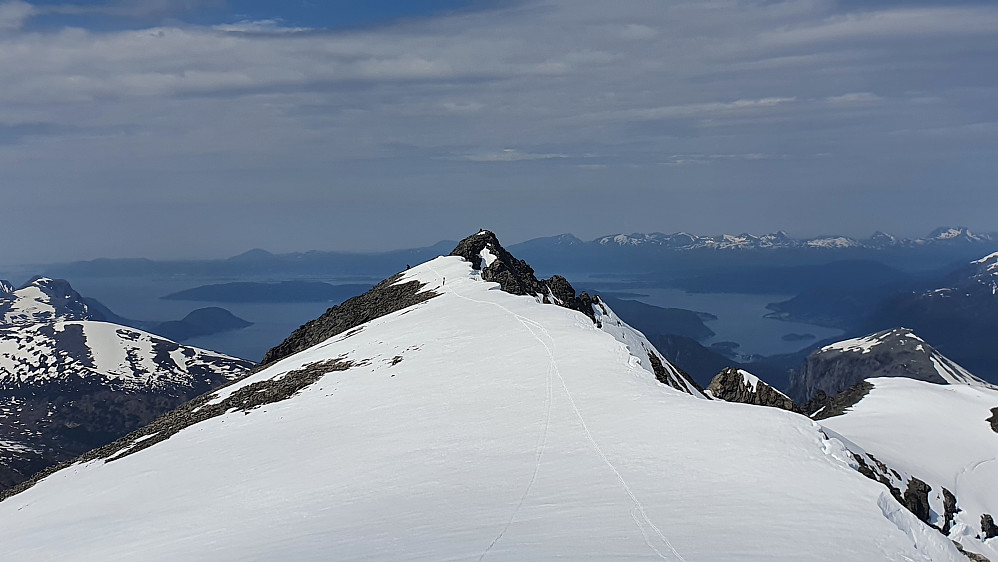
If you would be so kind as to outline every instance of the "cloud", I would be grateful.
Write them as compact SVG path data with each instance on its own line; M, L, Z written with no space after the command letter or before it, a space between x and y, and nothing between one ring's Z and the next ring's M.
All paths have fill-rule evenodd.
M8 0L0 4L0 30L15 30L20 29L29 18L36 14L35 8L31 5L25 2L18 0Z
M241 33L294 33L298 32L309 31L310 28L287 26L281 19L266 19L262 20L242 20L236 23L218 24L212 28L221 31Z
M869 92L854 92L825 98L825 101L830 104L853 105L865 105L882 101L881 97Z
M544 153L534 153L524 152L514 149L502 149L504 150L493 152L486 152L468 155L460 158L472 162L512 162L536 160L563 159L570 157L564 154Z
M786 45L862 39L872 39L880 41L960 34L993 34L998 27L998 13L992 7L959 7L900 8L832 16L816 23L810 23L796 27L764 33L762 37L764 42L777 45Z
M265 218L269 201L282 200L288 217L349 204L357 220L328 235L353 239L367 228L368 211L405 222L409 209L435 199L480 210L482 192L500 192L525 198L574 199L589 206L611 187L621 195L594 214L627 216L626 230L662 229L661 220L691 221L675 228L718 231L753 208L764 231L778 228L837 230L829 222L868 202L829 195L848 186L875 201L877 194L904 188L906 195L944 180L956 200L972 201L997 158L972 157L998 153L993 123L998 122L998 40L984 31L998 21L998 6L943 4L906 9L865 3L858 12L830 0L676 0L668 2L579 0L525 0L490 9L342 31L294 28L278 19L144 26L160 18L211 7L207 2L154 1L75 6L93 15L139 18L131 30L31 27L37 8L20 1L0 3L0 157L8 205L58 205L38 209L52 223L74 220L69 208L114 222L112 212L140 215L153 205L194 221L182 202L193 200L222 218L236 205L242 210L216 222L223 245L273 246L238 221ZM938 207L915 205L924 198L884 196L912 221L929 220ZM419 207L439 228L426 238L455 236L438 210ZM28 218L14 217L0 225L0 238L32 227ZM96 226L92 236L67 237L78 249L112 235ZM516 225L521 215L496 203L496 224ZM285 237L292 245L302 221L292 219ZM714 199L687 195L707 185ZM688 206L666 220L659 210ZM975 205L966 212L982 214L987 205ZM815 212L816 202L826 202L827 212ZM474 163L515 163L525 165L483 166ZM587 233L566 223L557 229Z

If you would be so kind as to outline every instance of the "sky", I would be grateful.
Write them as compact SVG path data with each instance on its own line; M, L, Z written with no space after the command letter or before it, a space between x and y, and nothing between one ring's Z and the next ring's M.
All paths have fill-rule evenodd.
M797 237L837 234L865 237L877 230L914 238L942 225L963 225L977 231L998 231L998 3L985 1L685 0L328 1L312 0L0 0L0 204L0 263L36 263L104 257L224 257L257 247L272 251L371 250L423 246L490 227L506 244L569 231L584 239L623 232L766 233L781 229Z

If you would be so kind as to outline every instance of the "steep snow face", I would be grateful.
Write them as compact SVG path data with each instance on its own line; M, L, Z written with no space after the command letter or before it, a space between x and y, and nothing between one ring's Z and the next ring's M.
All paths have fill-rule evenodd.
M945 386L901 378L877 378L869 380L874 385L869 393L843 415L820 421L822 425L843 436L874 456L895 472L916 477L931 486L928 496L932 522L941 528L944 523L944 488L956 497L958 510L949 535L968 549L983 554L992 560L998 560L998 538L983 542L975 539L981 532L981 516L986 513L995 517L998 512L998 437L987 420L993 407L998 406L998 390L968 386Z
M331 371L289 397L242 412L231 409L183 429L168 439L128 455L129 441L107 461L95 460L64 469L0 503L0 544L11 559L181 559L185 558L266 559L573 559L961 560L953 544L906 512L880 485L857 474L845 449L804 417L777 410L704 400L659 383L636 333L609 333L580 312L499 291L459 257L442 257L411 269L398 281L419 280L439 296L378 318L278 362L212 395L220 406L266 380L279 383L309 365L351 365ZM603 325L615 326L607 309Z

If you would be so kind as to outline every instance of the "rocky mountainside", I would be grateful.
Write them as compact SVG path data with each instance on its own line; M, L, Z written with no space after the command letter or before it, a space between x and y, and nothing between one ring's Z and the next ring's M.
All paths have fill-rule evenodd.
M704 392L710 397L725 401L773 407L795 412L800 412L799 407L787 396L761 380L754 375L742 369L726 368L716 375Z
M269 367L187 404L149 426L7 493L0 503L0 544L10 558L128 559L143 556L161 559L217 558L362 559L726 559L963 560L950 539L915 518L885 487L863 476L842 440L828 436L806 416L707 399L600 299L576 294L557 279L539 280L520 263L509 260L490 232L460 244L458 255L438 257L391 278L363 299L331 310L276 351Z
M877 377L904 377L939 384L963 384L977 386L991 386L940 353L909 329L897 328L880 332L867 336L843 341L823 347L808 356L800 370L792 376L788 394L799 404L804 404L813 398L819 391L828 396L832 396L866 379Z
M101 321L102 315L64 281L39 277L21 289L6 291L2 302L4 323L0 323L0 489L12 486L42 469L109 442L149 422L187 400L248 373L253 363L180 344L138 329Z

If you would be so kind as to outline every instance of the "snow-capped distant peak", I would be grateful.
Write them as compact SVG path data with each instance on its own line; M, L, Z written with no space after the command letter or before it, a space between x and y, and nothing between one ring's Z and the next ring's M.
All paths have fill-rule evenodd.
M37 277L21 288L4 293L7 297L0 301L0 317L4 326L27 325L42 322L101 319L90 310L84 298L73 289L66 280Z
M828 237L812 239L808 241L808 246L819 248L849 248L858 246L858 243L854 240L850 238L841 236L837 236L833 237Z

